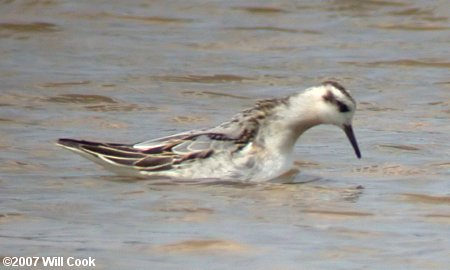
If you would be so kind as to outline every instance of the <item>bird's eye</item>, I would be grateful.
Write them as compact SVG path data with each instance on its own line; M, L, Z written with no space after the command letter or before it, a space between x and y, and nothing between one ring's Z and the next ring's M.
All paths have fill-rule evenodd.
M336 103L340 112L343 113L349 112L350 110L350 109L347 105L340 101L337 101Z

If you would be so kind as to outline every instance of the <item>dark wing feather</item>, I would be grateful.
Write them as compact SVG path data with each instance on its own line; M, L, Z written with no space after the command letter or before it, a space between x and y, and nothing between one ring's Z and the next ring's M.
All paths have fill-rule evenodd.
M163 157L148 156L148 157L141 159L134 163L135 166L140 167L154 167L158 166L171 164L173 162L173 158L171 157L167 157L161 156Z
M141 149L133 147L133 145L120 144L102 143L70 139L60 139L57 144L74 151L90 155L110 164L120 166L133 168L138 170L149 171L158 171L169 170L187 160L208 158L214 151L209 149L185 153L176 153L171 149L179 144L187 141L185 140L174 140L169 143L155 147L146 149Z
M146 156L142 153L138 153L133 149L127 148L123 146L116 146L105 144L101 144L97 145L81 145L80 148L85 150L94 154L98 154L106 156L110 156L120 158L133 159L137 159L145 157Z

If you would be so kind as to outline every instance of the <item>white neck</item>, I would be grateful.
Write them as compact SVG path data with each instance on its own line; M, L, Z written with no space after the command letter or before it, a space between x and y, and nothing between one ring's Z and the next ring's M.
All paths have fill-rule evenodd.
M285 153L291 153L298 138L307 130L314 126L320 124L320 120L316 116L314 107L311 105L315 104L305 96L301 97L297 95L289 98L287 104L282 104L275 108L273 113L260 128L256 140L256 142L261 144L270 151L281 151Z

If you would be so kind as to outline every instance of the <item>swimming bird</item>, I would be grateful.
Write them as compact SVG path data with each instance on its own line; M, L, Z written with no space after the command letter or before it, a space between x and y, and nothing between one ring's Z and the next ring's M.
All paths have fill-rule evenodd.
M322 84L291 95L287 97L262 100L256 103L254 107L240 112L228 121L212 128L195 130L133 144L104 143L63 138L58 140L57 144L81 155L121 175L135 175L153 178L163 177L186 179L218 178L222 180L265 181L273 179L290 169L293 162L293 148L298 138L306 131L315 126L323 124L335 125L345 132L357 157L362 158L352 126L352 121L356 106L356 102L342 85L333 81L327 81Z

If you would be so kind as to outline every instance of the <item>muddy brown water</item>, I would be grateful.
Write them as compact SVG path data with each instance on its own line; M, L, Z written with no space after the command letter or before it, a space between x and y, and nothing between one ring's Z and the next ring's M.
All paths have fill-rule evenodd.
M28 1L0 1L0 256L35 256L94 257L97 269L180 269L408 269L448 269L450 262L450 9L447 1L267 1L263 2L221 1ZM343 133L334 127L318 127L303 135L296 147L296 166L300 171L292 184L267 183L258 185L227 182L136 181L112 175L92 163L53 145L58 137L70 137L117 142L135 142L196 128L212 126L226 120L258 99L286 95L329 79L338 80L350 90L359 104L354 125L364 159L357 160Z

